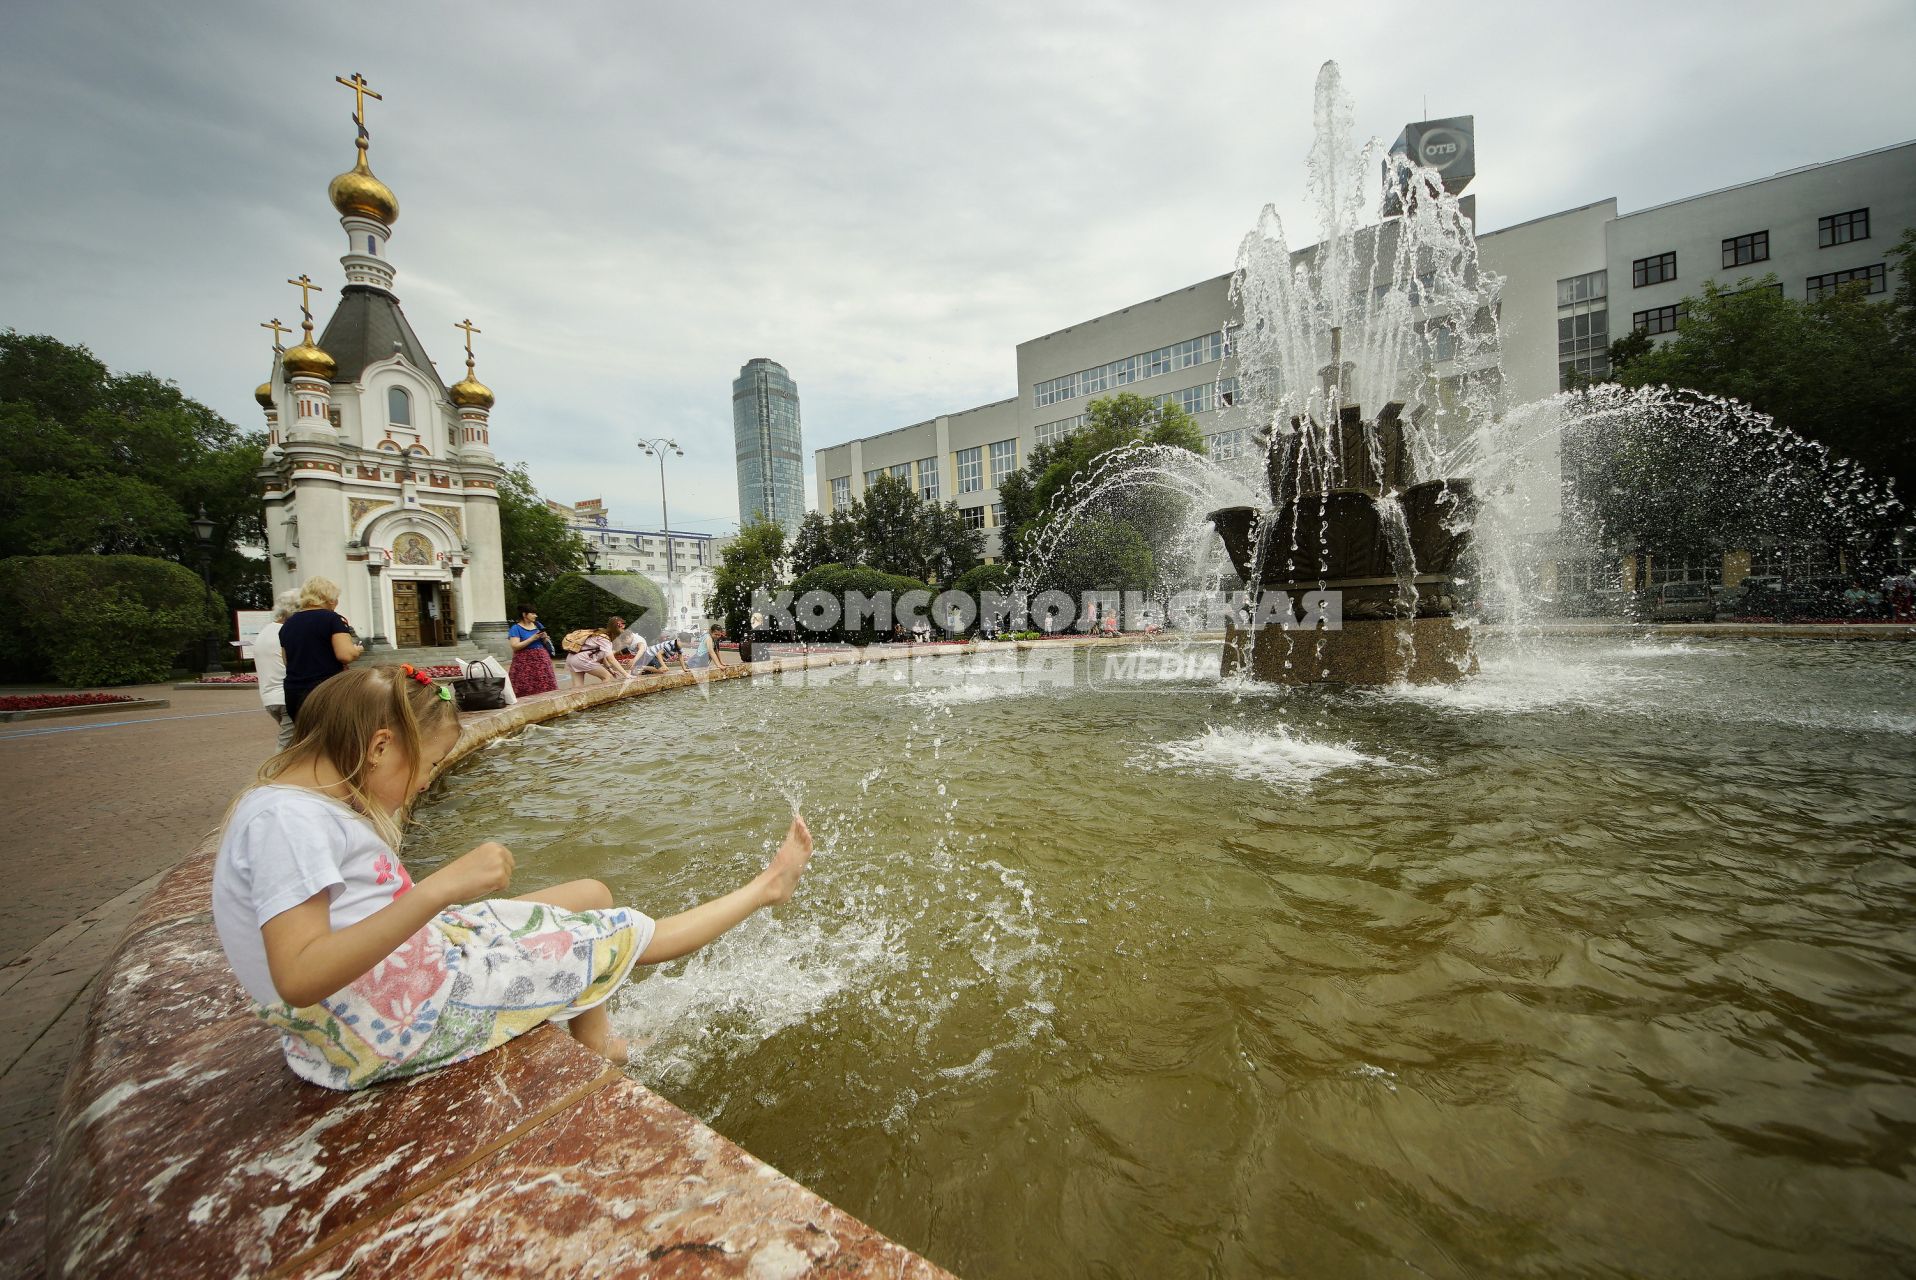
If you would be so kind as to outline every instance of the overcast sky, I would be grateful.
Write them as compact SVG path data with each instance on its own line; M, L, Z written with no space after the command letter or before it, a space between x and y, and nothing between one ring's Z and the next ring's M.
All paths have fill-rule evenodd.
M1906 0L1568 5L1042 3L964 4L460 4L96 3L11 3L0 43L0 325L85 344L116 370L153 370L249 429L262 425L250 391L269 371L268 317L298 321L290 275L312 274L321 325L336 301L344 239L324 192L353 158L350 93L332 79L359 70L386 98L369 106L373 168L402 202L390 248L404 309L450 383L460 374L460 317L479 324L480 375L498 394L491 437L502 460L528 462L542 492L565 501L603 495L620 519L657 521L658 471L633 445L639 435L674 435L687 452L669 474L675 526L721 533L737 523L729 383L749 357L778 359L800 385L808 473L813 449L1015 394L1015 343L1226 271L1260 205L1272 200L1297 228L1317 66L1338 59L1362 134L1389 137L1415 118L1475 114L1480 224L1492 229L1614 194L1624 211L1916 137L1916 103L1904 76L1916 47L1916 7Z

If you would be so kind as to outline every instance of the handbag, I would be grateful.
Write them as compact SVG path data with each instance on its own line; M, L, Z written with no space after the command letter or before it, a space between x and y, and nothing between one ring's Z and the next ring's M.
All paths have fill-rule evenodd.
M485 663L480 661L466 661L464 665L464 675L451 681L457 706L463 712L497 710L508 705L504 691L505 677L495 675Z

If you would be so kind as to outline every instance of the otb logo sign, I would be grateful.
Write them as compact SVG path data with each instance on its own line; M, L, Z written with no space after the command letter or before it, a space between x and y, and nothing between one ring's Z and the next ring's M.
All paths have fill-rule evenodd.
M1424 134L1419 140L1417 149L1419 162L1442 173L1466 156L1468 149L1468 141L1463 135L1449 128L1435 128Z

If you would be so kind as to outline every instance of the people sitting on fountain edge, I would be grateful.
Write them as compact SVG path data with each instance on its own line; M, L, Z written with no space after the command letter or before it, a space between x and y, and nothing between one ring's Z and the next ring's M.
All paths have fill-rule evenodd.
M460 729L451 690L408 666L350 670L316 687L302 709L299 738L290 749L271 758L231 807L221 833L211 892L215 927L232 970L265 1021L279 1032L286 1063L302 1080L348 1091L469 1059L549 1021L562 1023L577 1041L616 1064L628 1061L631 1050L612 1030L606 1004L638 964L662 963L694 952L762 908L789 901L812 853L811 833L795 812L780 848L761 872L737 890L657 921L632 907L616 906L605 884L587 878L508 898L515 856L499 842L483 843L415 883L399 856L408 808L458 742ZM483 966L460 960L483 953Z

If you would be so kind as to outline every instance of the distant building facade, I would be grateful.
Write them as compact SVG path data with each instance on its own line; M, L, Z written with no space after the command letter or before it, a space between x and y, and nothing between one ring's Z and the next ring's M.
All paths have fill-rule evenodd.
M569 506L548 500L547 504L585 539L595 558L598 573L632 572L642 574L659 586L666 597L670 626L693 630L702 624L714 585L714 576L722 541L713 535L676 531L669 535L655 528L621 526L614 523L603 499L593 497Z
M804 469L798 389L786 369L771 359L755 358L745 363L732 387L740 523L749 523L762 515L782 525L793 537L805 512Z
M1478 235L1479 262L1499 278L1504 387L1513 404L1541 399L1561 390L1576 373L1596 380L1609 376L1608 344L1634 327L1659 335L1673 332L1681 299L1710 278L1728 284L1774 271L1788 297L1814 297L1854 279L1876 294L1896 288L1896 269L1884 252L1916 221L1916 141L1619 216L1614 197ZM1248 461L1253 423L1237 403L1235 362L1226 337L1237 321L1227 273L1018 344L1015 353L1017 396L816 451L817 505L826 513L856 500L879 475L898 475L928 499L955 501L972 527L987 531L987 559L1001 553L999 482L1027 459L1031 450L1083 426L1088 401L1123 391L1178 404L1193 414L1218 462ZM1555 479L1540 476L1540 494L1554 502ZM1439 378L1460 372L1440 362Z

